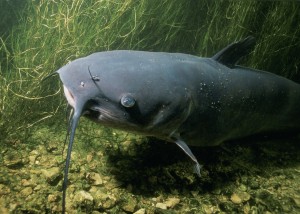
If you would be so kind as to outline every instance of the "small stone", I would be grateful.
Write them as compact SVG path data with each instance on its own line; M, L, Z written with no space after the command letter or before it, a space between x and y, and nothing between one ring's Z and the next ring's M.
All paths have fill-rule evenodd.
M98 192L94 193L94 198L96 206L98 206L104 209L109 209L116 205L116 199L114 197L104 193L100 191L96 191Z
M116 199L111 197L110 196L107 200L102 203L102 207L105 209L109 209L115 206L116 202Z
M99 173L98 173L90 172L92 173L88 173L86 176L86 177L92 185L98 186L103 184L103 181Z
M34 187L35 192L36 191L41 189L42 187L42 185L38 185Z
M22 167L24 163L23 164L22 156L18 153L15 151L13 151L9 153L4 156L3 160L4 166L5 166L12 169L14 168L18 168Z
M133 213L134 214L145 214L146 212L147 211L143 208L140 209Z
M122 209L126 212L133 213L135 211L137 204L136 200L134 199L130 199L126 204L122 206Z
M250 206L247 202L243 208L243 212L246 213L250 213Z
M232 194L230 199L231 199L232 202L236 204L241 204L239 203L245 202L251 199L249 198L251 197L250 194L249 194L246 192L237 192Z
M180 199L178 198L169 198L165 203L168 209L169 208L174 208L180 201Z
M42 169L41 171L43 175L44 175L46 179L49 184L55 184L60 180L58 179L61 175L61 171L59 167L51 167L53 168L46 169Z
M47 199L49 203L50 203L58 201L58 199L59 199L57 195L51 194L49 194Z
M247 186L243 184L242 183L239 187L240 190L244 192L247 191Z
M0 198L0 213L11 213L13 212L9 212L13 210L9 210L6 206L5 207L6 201L4 198ZM15 211L14 213L16 213Z
M10 188L2 184L0 184L0 197L2 195L6 195L10 193Z
M22 190L21 190L20 194L21 192L21 195L26 197L32 194L33 193L33 189L31 187L27 187L25 188Z
M30 181L26 179L22 179L21 182L22 186L26 187L29 186L34 186L31 181Z
M157 208L163 209L166 210L167 209L167 205L164 203L158 203L154 206Z
M300 207L300 198L296 197L294 198L293 199L293 200L295 204L299 209Z
M93 198L91 194L87 192L82 190L82 191L77 192L74 197L74 201L75 201L79 204L85 203L92 204L94 199Z
M37 156L35 155L30 155L29 158L29 162L31 165L35 164L35 163Z
M232 197L230 198L233 203L238 204L242 203L242 199L240 198L238 194L234 193L230 196Z
M88 154L86 158L87 162L90 163L93 159L93 155L92 154Z

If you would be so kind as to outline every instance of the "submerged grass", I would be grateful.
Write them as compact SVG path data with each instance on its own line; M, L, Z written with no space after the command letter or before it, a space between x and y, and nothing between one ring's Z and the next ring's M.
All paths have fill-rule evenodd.
M8 30L0 32L0 90L1 94L0 125L1 136L12 138L26 137L30 132L29 128L37 124L53 125L63 115L64 101L58 78L53 77L41 83L43 78L71 60L98 51L121 49L129 49L155 51L184 52L202 56L210 56L229 43L250 35L256 36L258 44L247 64L251 66L299 79L299 59L297 52L300 46L299 11L300 4L295 2L232 1L186 1L156 0L150 1L142 0L138 1L130 0L96 0L92 1L76 0L49 0L34 1L28 0L23 2L22 7L17 7L18 1L6 1L7 6L0 9L5 11L9 7L18 18L14 23L9 22L7 27L1 22L2 27ZM285 11L289 11L288 17Z

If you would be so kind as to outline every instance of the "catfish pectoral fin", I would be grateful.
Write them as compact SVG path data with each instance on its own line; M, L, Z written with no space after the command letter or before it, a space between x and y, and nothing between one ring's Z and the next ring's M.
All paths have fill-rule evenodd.
M197 160L196 158L190 149L185 142L179 139L176 139L174 142L188 155L195 164L194 167L195 173L200 177L201 177L200 170L201 169L200 165Z

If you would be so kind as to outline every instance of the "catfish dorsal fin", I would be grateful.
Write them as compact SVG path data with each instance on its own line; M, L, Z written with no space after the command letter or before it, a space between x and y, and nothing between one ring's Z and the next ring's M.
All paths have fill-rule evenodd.
M255 45L255 39L253 36L249 36L244 39L237 42L231 44L226 47L214 55L212 58L213 59L222 64L229 67L233 67L242 57L249 54Z

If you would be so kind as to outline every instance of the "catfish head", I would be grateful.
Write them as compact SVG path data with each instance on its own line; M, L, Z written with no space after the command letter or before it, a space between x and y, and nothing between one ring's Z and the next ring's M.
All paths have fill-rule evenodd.
M57 71L63 84L64 92L69 104L74 110L74 116L78 117L82 115L94 121L110 127L152 136L162 138L167 140L187 117L189 113L190 94L186 91L182 90L176 83L170 83L170 78L162 73L158 76L151 73L151 70L157 70L155 63L150 63L151 56L143 57L139 57L136 52L130 51L111 51L109 52L101 52L93 54L87 57L78 59L68 64ZM171 77L171 81L175 78Z
M127 51L111 51L96 53L86 57L78 59L66 65L57 71L63 84L64 92L69 105L73 108L73 115L70 122L70 140L68 148L63 186L63 209L65 209L65 199L67 184L67 178L75 132L80 117L84 116L96 122L110 127L138 133L149 136L154 136L158 138L173 142L178 139L177 130L189 115L192 107L191 96L187 90L180 86L180 79L173 76L168 72L164 72L168 67L162 63L154 63L166 57L165 61L171 59L163 53L157 54L149 52ZM186 150L190 151L187 146L182 144ZM176 141L177 144L181 144L181 141Z

